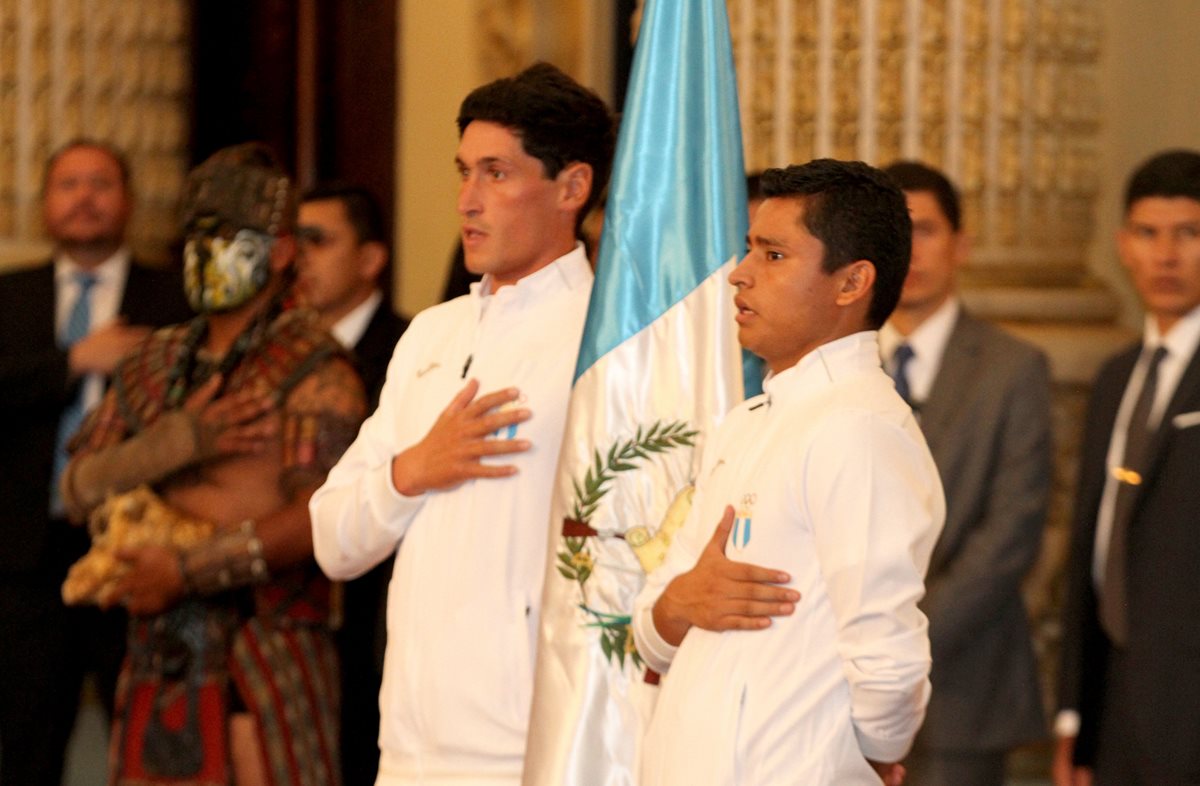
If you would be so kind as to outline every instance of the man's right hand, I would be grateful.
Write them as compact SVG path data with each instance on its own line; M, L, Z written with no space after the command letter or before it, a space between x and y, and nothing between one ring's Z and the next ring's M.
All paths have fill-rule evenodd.
M277 432L277 420L265 417L275 406L276 397L264 387L252 387L217 397L223 378L221 374L214 374L211 378L194 390L183 405L183 409L193 415L197 437L197 457L202 459L262 452Z
M530 419L531 411L523 408L498 410L504 405L517 400L520 394L514 387L475 398L479 387L479 381L472 379L451 401L422 440L394 457L391 466L394 487L404 496L417 496L428 491L451 489L470 479L508 477L518 472L515 466L482 463L482 457L523 452L531 447L527 440L489 438L495 431Z
M120 360L151 333L150 327L129 325L119 319L89 333L71 347L68 353L68 367L71 375L76 377L91 373L110 375L116 367Z
M762 629L770 626L772 616L786 616L792 614L801 596L797 591L775 585L790 582L790 577L784 572L729 560L723 551L734 521L734 509L728 505L720 522L696 564L691 570L676 577L669 583L653 607L653 620L658 633L669 645L678 646L691 626L713 631Z
M1092 786L1093 780L1091 768L1075 766L1073 759L1074 747L1076 739L1073 735L1069 737L1059 737L1056 743L1051 772L1054 786Z

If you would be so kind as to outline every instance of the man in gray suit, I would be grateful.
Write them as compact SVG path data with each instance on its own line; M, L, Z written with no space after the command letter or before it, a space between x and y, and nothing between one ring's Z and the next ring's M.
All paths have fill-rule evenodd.
M943 481L947 502L946 525L931 558L922 610L929 617L933 691L924 725L907 765L913 786L1002 786L1008 750L1045 735L1045 724L1029 625L1019 586L1038 555L1049 497L1052 459L1050 385L1047 361L1037 349L966 313L956 295L956 273L966 259L968 242L962 230L958 193L942 173L918 163L900 162L885 169L905 192L913 223L912 261L899 304L879 336L885 367L917 415Z

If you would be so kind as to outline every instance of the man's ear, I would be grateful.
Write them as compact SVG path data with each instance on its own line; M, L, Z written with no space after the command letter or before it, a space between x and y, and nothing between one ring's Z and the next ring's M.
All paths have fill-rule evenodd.
M965 231L961 230L955 233L954 246L954 254L953 261L956 268L961 269L969 258L972 244L972 237Z
M286 270L292 263L296 254L296 245L295 236L291 234L277 236L271 245L270 256L270 268L273 273L279 274Z
M1115 243L1118 253L1119 262L1124 270L1129 272L1132 268L1129 260L1133 257L1130 249L1132 238L1132 234L1123 223L1117 230L1115 234Z
M578 212L587 202L590 195L593 181L593 171L591 165L581 162L573 162L566 165L560 172L556 179L560 185L560 206L569 211Z
M841 275L841 285L835 302L841 306L850 305L864 298L870 298L876 278L876 271L873 263L867 260L856 260L838 271Z
M387 259L387 251L384 245L376 240L361 244L358 250L359 270L360 276L364 282L375 284L385 267Z

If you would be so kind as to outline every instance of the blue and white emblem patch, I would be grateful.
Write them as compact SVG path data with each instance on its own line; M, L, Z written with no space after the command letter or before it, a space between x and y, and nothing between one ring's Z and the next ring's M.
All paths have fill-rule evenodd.
M491 433L491 438L498 439L511 440L516 438L520 424L515 423L500 428ZM506 403L497 408L496 412L503 412L515 409L524 405L527 400L523 393L517 400Z
M730 540L735 550L740 551L747 547L752 537L752 521L753 507L756 501L756 494L748 493L743 496L741 504L737 509Z

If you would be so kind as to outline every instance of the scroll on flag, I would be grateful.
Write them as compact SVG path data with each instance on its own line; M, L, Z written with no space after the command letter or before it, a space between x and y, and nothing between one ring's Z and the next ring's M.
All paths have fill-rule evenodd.
M533 704L524 780L526 786L604 786L636 783L640 741L657 689L635 647L629 625L633 603L647 572L657 566L690 503L690 490L704 438L743 395L742 365L728 275L744 247L747 220L744 172L734 65L724 0L647 0L616 152L595 281L581 346L554 495Z

